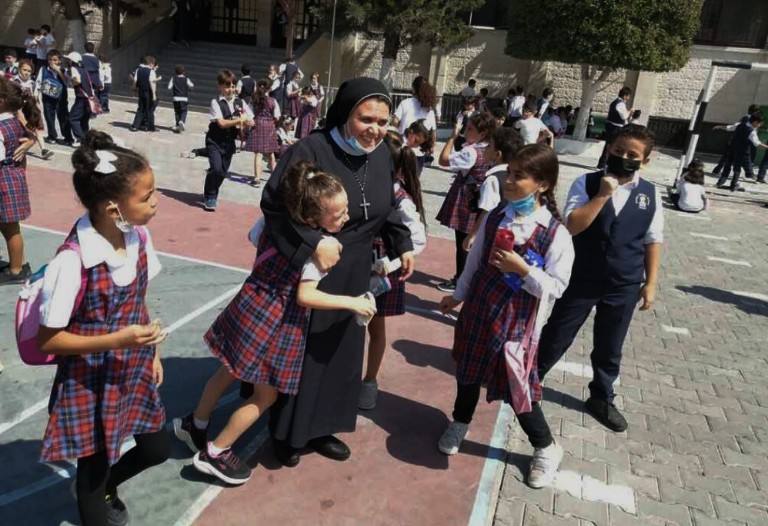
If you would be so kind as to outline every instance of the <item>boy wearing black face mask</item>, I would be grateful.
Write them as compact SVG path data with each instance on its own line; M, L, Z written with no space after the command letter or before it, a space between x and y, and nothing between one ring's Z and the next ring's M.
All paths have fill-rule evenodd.
M606 169L581 176L571 186L564 212L566 226L573 237L575 257L570 285L556 303L541 336L538 351L538 373L541 380L559 360L570 346L592 310L596 308L593 335L594 345L591 355L593 378L589 385L590 396L585 405L586 411L611 430L618 432L627 429L627 422L613 404L614 394L613 384L618 379L623 345L635 307L642 299L641 311L649 310L654 303L663 232L663 220L660 196L653 185L639 176L640 167L649 162L654 140L653 133L640 125L629 124L617 130L609 147Z

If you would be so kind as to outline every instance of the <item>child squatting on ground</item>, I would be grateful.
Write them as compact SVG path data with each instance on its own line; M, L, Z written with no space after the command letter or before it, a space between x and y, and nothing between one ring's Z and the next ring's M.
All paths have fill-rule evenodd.
M532 488L539 488L551 484L563 455L562 447L555 442L540 405L542 393L536 365L536 346L537 334L554 299L560 297L568 285L574 253L571 237L561 222L554 197L559 171L557 156L547 145L529 145L521 148L509 164L503 190L507 204L499 206L485 216L470 251L465 268L452 295L443 297L439 306L445 314L464 302L456 326L452 354L457 363L456 373L457 389L452 421L438 441L439 450L448 455L456 454L465 438L479 399L481 385L487 385L487 401L502 400L512 405L520 425L534 449L527 482Z
M154 175L146 158L135 152L115 145L109 135L91 130L72 157L74 186L79 199L88 211L73 226L66 240L46 269L43 283L38 344L42 352L60 356L49 403L50 415L43 441L42 458L46 463L77 458L76 493L79 513L83 526L121 526L128 523L126 507L117 495L121 484L145 470L167 460L170 448L168 435L164 429L165 415L158 391L164 377L157 346L167 336L158 322L151 322L145 302L148 283L161 269L146 226L156 214L158 204ZM121 456L120 446L131 435L137 444Z
M276 400L279 393L295 395L298 391L309 324L310 309L346 309L366 317L374 316L376 309L374 299L367 295L357 297L328 294L317 289L318 285L327 273L321 272L310 258L301 269L297 269L278 251L264 228L264 220L259 219L248 237L258 248L258 255L252 271L240 291L206 333L205 340L211 351L223 364L207 382L204 392L194 412L174 420L174 433L196 454L193 461L198 471L215 476L226 483L237 485L248 482L252 470L229 448ZM348 199L341 182L312 163L301 162L292 166L281 181L281 193L291 219L328 235L339 232L348 218ZM233 413L224 429L212 442L207 439L208 422L216 404L228 387L237 380L255 385L253 394Z

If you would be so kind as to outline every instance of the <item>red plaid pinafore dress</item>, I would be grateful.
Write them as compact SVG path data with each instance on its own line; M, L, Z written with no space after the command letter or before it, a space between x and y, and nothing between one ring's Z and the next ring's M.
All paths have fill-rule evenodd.
M5 157L0 160L0 223L14 223L28 218L31 214L31 209L24 165L13 160L14 151L19 145L21 139L26 137L26 131L19 120L14 117L0 121L0 131L5 147Z
M277 103L273 98L267 98L266 103L260 108L254 106L254 118L255 124L249 134L243 150L256 153L272 153L276 152L280 149L274 117L274 110Z
M288 103L287 113L291 118L296 119L300 116L300 90L298 84L291 82L295 89L291 93L291 95L288 95L287 86L286 87L286 96Z
M305 102L301 102L298 123L296 127L296 137L300 138L308 136L315 128L316 120L316 107L314 107L310 104Z
M402 274L401 268L389 274L388 277L392 286L392 290L376 297L377 316L385 317L403 315L405 312L405 282L399 280ZM382 239L378 236L374 237L373 254L374 260L380 259L386 256L386 250ZM411 199L409 195L399 184L395 192L395 197L399 207L399 203L404 199Z
M87 457L105 449L110 466L118 461L122 442L132 435L156 432L162 430L165 420L165 412L152 374L155 346L147 346L139 349L115 350L105 352L62 357L57 367L49 405L50 416L43 441L42 460L49 461ZM137 276L129 286L118 286L113 282L107 264L103 262L88 270L88 287L80 306L74 314L67 331L77 335L90 336L109 334L134 324L146 325L150 320L145 304L148 276L145 242L140 240ZM79 243L74 229L67 238L68 242Z
M212 353L219 358L232 375L243 382L268 385L285 394L297 394L302 370L310 310L297 304L297 290L300 280L301 270L292 266L286 257L277 251L265 230L259 238L258 253L263 254L270 250L275 253L257 264L236 296L221 313L207 332L204 338Z
M474 148L477 153L475 165L469 171L457 173L436 218L442 225L464 233L470 233L477 217L478 209L479 190L486 177L486 173L491 165L484 160L485 147L473 144L465 147Z
M487 401L502 400L511 404L512 400L503 350L506 341L520 342L523 338L529 317L535 315L536 298L521 288L516 294L503 280L501 271L489 264L496 231L505 214L503 207L498 207L489 215L484 232L485 237L480 265L473 277L466 300L460 311L455 329L454 344L452 354L457 363L456 375L459 385L482 384L487 385ZM560 222L553 218L546 229L539 224L525 245L514 247L520 255L531 249L544 257L552 242ZM529 381L533 401L541 401L541 388L535 360Z

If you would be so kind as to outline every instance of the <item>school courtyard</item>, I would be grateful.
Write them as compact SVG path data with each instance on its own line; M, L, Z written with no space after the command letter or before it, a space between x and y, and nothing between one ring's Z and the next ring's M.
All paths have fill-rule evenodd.
M378 408L359 414L357 432L340 436L351 446L352 458L342 463L306 454L296 468L279 467L262 424L258 425L234 447L255 466L252 479L240 488L225 488L194 471L186 446L174 439L171 460L130 480L120 491L134 526L213 525L470 525L474 526L615 525L768 525L768 383L764 341L768 340L768 188L747 182L744 194L713 190L715 178L708 178L712 210L694 216L665 209L665 245L657 300L652 312L636 313L624 351L617 401L631 425L625 433L610 433L582 411L589 376L590 323L546 382L544 412L566 453L553 488L532 491L524 483L531 452L508 407L481 403L469 436L456 456L448 457L437 451L436 443L450 417L455 389L450 351L454 321L435 310L442 294L433 285L453 272L453 235L432 220L450 184L450 173L429 167L422 177L430 238L407 290L407 315L388 321L389 346L380 379ZM215 213L204 212L200 204L206 158L180 159L179 153L202 145L207 116L192 112L184 135L171 133L172 109L158 109L158 133L129 133L135 103L114 101L111 113L92 121L94 127L108 132L150 157L161 196L159 214L150 226L164 268L147 293L150 310L172 333L162 347L166 376L161 392L169 420L192 409L209 374L218 366L202 342L202 335L247 276L255 254L245 235L259 213L260 189L248 185L254 157L246 153L236 155ZM79 524L71 487L75 464L38 462L54 368L22 366L16 352L12 325L17 286L0 287L0 358L6 367L0 376L0 524L9 526ZM27 256L35 269L47 261L81 212L71 185L70 149L55 145L56 156L48 163L31 156L27 173L34 213L24 226ZM673 152L655 152L649 168L642 173L664 194L679 162ZM596 157L562 155L559 204L574 178L595 166ZM237 402L236 392L222 399L211 430L219 429Z

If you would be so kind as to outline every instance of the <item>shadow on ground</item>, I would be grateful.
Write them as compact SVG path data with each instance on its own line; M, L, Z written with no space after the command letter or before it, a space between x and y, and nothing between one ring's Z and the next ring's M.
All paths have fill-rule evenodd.
M735 294L732 292L706 286L695 285L689 286L677 286L676 288L681 291L690 294L694 294L716 302L730 304L749 314L768 316L768 302L761 299L751 298Z

